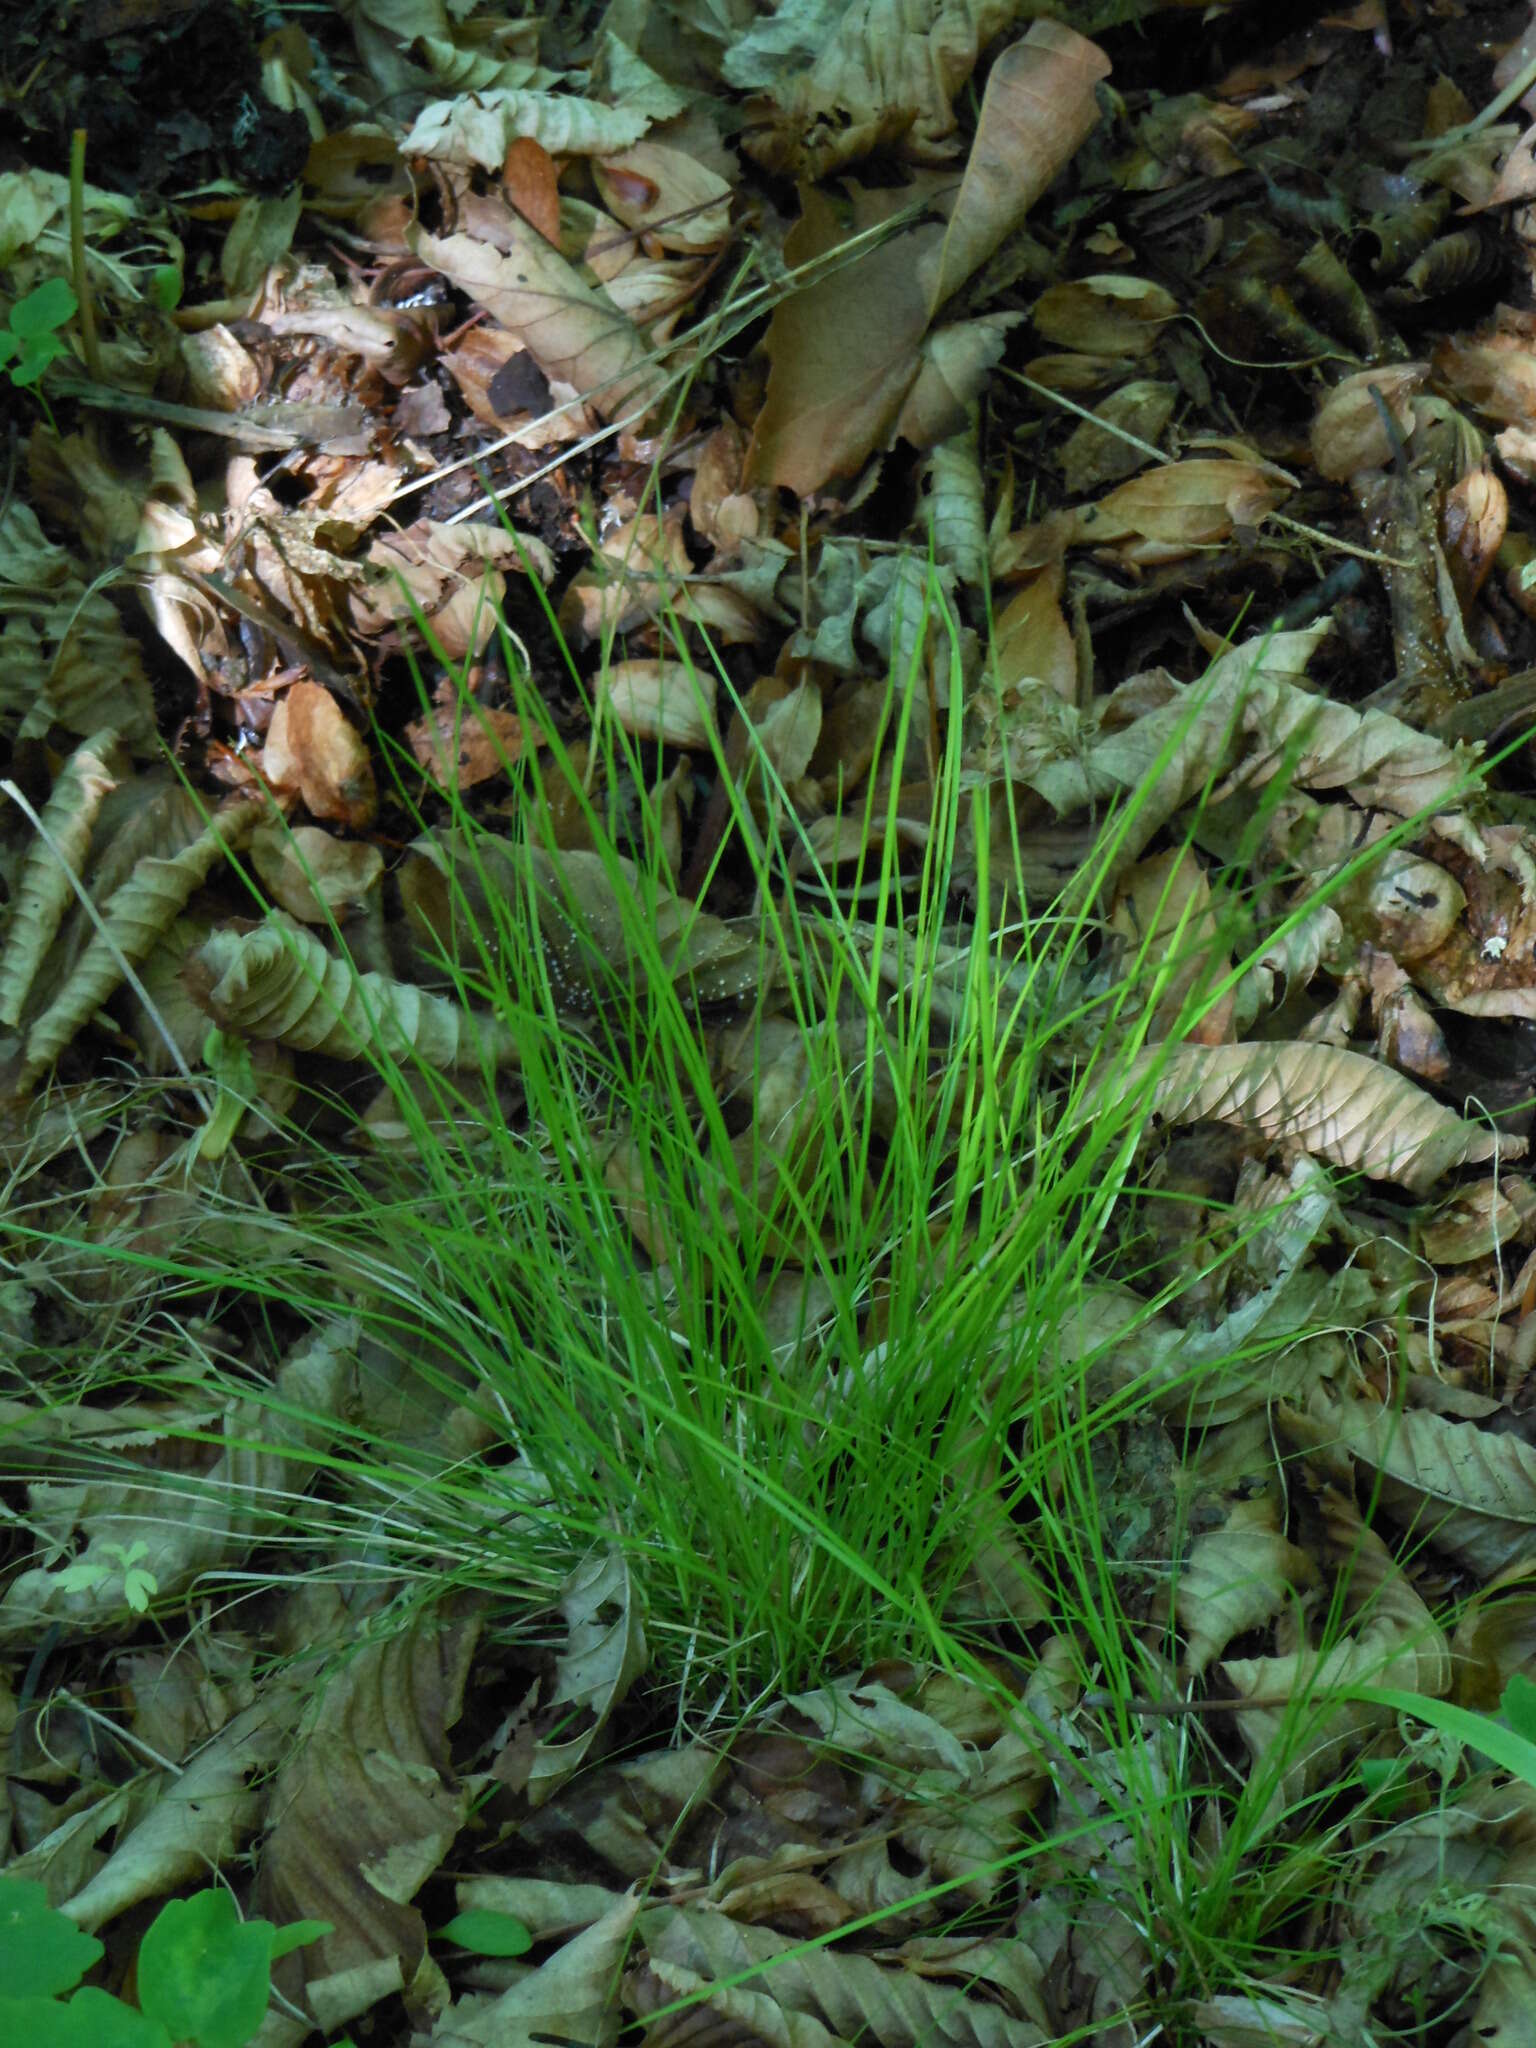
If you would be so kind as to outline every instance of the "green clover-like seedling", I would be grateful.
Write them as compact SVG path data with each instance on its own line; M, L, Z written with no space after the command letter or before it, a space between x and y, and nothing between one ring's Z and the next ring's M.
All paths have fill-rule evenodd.
M135 1613L147 1613L152 1597L158 1592L158 1581L155 1575L139 1566L138 1559L148 1554L148 1545L140 1538L128 1546L107 1542L100 1546L103 1552L117 1560L117 1567L80 1561L65 1568L56 1575L60 1589L70 1591L91 1591L108 1583L121 1573L126 1604Z
M169 1901L144 1936L138 1956L138 1992L142 2010L162 2024L173 2041L194 2041L202 2048L240 2048L259 2028L267 2007L271 1960L331 1930L327 1922L299 1922L281 1929L261 1919L241 1921L229 1894L212 1888L184 1900Z
M13 384L24 387L35 385L54 361L67 352L59 332L76 313L79 303L71 284L59 275L45 281L12 306L7 327L0 331L0 366L5 366Z
M529 1929L513 1915L493 1909L469 1909L459 1913L437 1932L440 1937L481 1956L501 1958L512 1957L525 1953L532 1945L533 1938Z
M7 2000L48 1998L73 1988L103 1954L103 1945L50 1906L42 1883L0 1877L0 1982Z

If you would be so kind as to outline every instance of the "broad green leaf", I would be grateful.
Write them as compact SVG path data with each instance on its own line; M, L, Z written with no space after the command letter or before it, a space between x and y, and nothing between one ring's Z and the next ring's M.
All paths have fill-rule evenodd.
M228 1892L209 1888L186 1899L168 1901L144 1936L138 1956L138 1994L143 2011L160 2021L175 2041L192 2040L204 2048L241 2048L261 2024L268 2002L272 1927L267 1921L241 1922Z
M69 320L77 310L78 300L72 287L61 275L47 280L14 305L9 316L10 329L17 335L26 338L50 335Z
M327 1920L310 1919L292 1922L280 1928L271 1928L271 1960L275 1962L293 1951L333 1932L334 1924Z
M1518 1672L1509 1679L1501 1699L1501 1709L1513 1732L1522 1739L1536 1745L1536 1683Z
M53 361L66 352L60 342L50 336L28 340L19 363L10 371L11 381L19 387L29 387L39 381Z
M66 2003L40 1998L0 1999L0 2040L33 2048L172 2048L172 2037L161 2023L101 1990L87 1986Z
M512 1915L483 1908L461 1911L439 1931L440 1937L481 1955L491 1957L514 1957L524 1953L532 1946L532 1934L525 1924Z
M11 1999L46 1997L70 1989L103 1955L103 1945L49 1905L45 1888L41 1883L0 1877L0 1982Z

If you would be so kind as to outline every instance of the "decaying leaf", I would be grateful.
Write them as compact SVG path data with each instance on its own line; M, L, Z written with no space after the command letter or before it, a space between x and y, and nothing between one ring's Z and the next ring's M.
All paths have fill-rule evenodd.
M534 1748L526 1791L531 1804L541 1805L579 1768L609 1718L647 1664L648 1656L639 1596L625 1558L616 1551L592 1559L571 1576L560 1596L567 1629L567 1644L557 1660L555 1685L547 1703L548 1731Z
M599 156L623 150L638 142L649 124L645 117L626 109L603 106L586 99L505 85L490 85L450 100L433 102L423 108L401 146L403 154L499 171L515 139L531 138L552 154Z
M349 724L330 692L313 683L296 682L274 712L262 756L263 773L275 789L299 792L314 818L340 823L356 830L371 820L377 799L367 747L361 735Z
M479 1624L472 1617L443 1617L429 1609L414 1625L383 1641L361 1646L329 1676L315 1709L272 1785L272 1819L256 1889L262 1913L277 1923L309 1918L329 1920L333 1930L279 1965L278 1976L303 1995L326 2030L340 2027L380 1998L409 1989L419 1999L446 2003L427 1948L427 1923L411 1902L445 1857L468 1813L468 1792L453 1776L447 1735L458 1718Z
M32 1024L26 1038L24 1077L29 1082L43 1072L152 948L184 908L194 891L248 839L261 816L259 804L237 800L208 822L201 833L180 852L166 859L146 854L136 861L129 876L107 897L88 943L50 1004Z
M75 899L70 877L81 878L94 824L104 796L119 783L118 734L109 728L91 737L70 755L41 817L42 830L29 851L11 901L3 951L0 955L0 1025L16 1026L44 956Z
M1292 1146L1333 1163L1423 1192L1453 1165L1523 1156L1525 1143L1459 1117L1409 1080L1363 1055L1322 1045L1284 1043L1185 1048L1143 1057L1158 1060L1153 1099L1158 1114L1177 1121L1211 1118L1241 1124L1277 1145Z
M571 264L526 223L513 216L507 227L511 246L505 251L461 233L438 237L419 229L412 231L412 248L422 261L441 272L519 340L547 376L571 386L605 418L649 405L661 389L662 377L634 324L600 287L585 282Z
M211 934L188 967L196 997L223 1028L344 1059L362 1059L369 1051L393 1059L416 1058L439 1068L515 1063L517 1047L507 1026L494 1018L475 1016L448 999L375 973L360 973L300 925L275 914L265 923L242 933L228 928Z
M773 370L748 457L748 476L808 493L834 478L850 476L894 429L918 375L922 341L933 313L1021 221L1041 191L1087 136L1098 118L1092 89L1107 67L1096 47L1057 24L1038 23L995 64L984 96L981 126L946 226L925 222L895 230L873 250L780 301L767 339ZM906 192L854 190L851 217L845 220L817 189L805 192L801 219L785 243L786 260L797 265L823 260L853 238L892 223L910 199ZM966 378L954 363L940 363L939 374L960 395L962 422ZM921 431L939 438L936 399L923 407ZM872 11L855 6L859 29L873 25ZM995 351L1002 335L994 326L985 339ZM904 0L871 0L871 7L900 6Z

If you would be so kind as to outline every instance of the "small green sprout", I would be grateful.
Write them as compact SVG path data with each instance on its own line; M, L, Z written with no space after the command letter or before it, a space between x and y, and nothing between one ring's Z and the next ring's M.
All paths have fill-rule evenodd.
M22 388L36 385L53 362L68 352L59 332L78 310L78 301L72 286L60 275L45 280L11 307L7 326L0 330L0 367L5 367L12 383Z
M66 1567L57 1575L60 1588L69 1591L90 1591L108 1583L121 1572L126 1603L133 1613L147 1613L152 1598L159 1590L156 1576L140 1566L137 1560L148 1554L148 1545L140 1539L127 1546L108 1542L101 1545L104 1552L116 1559L116 1566L79 1562Z
M280 1956L331 1931L329 1922L303 1921L280 1929L261 1919L241 1920L227 1891L210 1889L167 1903L144 1935L137 1960L138 2008L92 1986L79 1989L65 2002L63 1997L102 1956L102 1944L48 1904L44 1886L28 1881L0 1877L0 2039L37 2043L42 2048L169 2048L184 2042L199 2048L241 2048L260 2028L267 2009L271 1963Z
M210 1162L223 1157L241 1122L255 1092L254 1067L247 1042L237 1034L228 1034L216 1027L208 1033L203 1046L204 1063L217 1084L218 1093L207 1120L194 1142L194 1156Z

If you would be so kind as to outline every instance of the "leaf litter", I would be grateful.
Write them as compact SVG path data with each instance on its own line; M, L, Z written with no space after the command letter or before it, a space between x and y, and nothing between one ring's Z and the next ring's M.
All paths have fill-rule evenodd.
M1536 1670L1530 1408L1536 1195L1518 1170L1529 1135L1536 842L1527 761L1534 674L1528 267L1533 28L1487 70L1489 10L1465 0L1429 27L1370 4L1292 28L1253 9L788 0L769 13L686 4L511 19L430 0L321 13L149 5L84 31L36 18L0 188L8 474L0 504L0 733L6 752L0 1007L6 1568L0 1616L6 1870L112 1942L99 1981L122 1983L140 1908L219 1872L253 1913L332 1929L280 1963L263 2044L354 2026L391 2041L679 2041L702 2025L770 2041L1364 2042L1411 2024L1436 2039L1525 2040L1536 1950L1525 1905L1533 1784L1434 1728L1433 1706L1495 1713ZM485 1357L565 1320L604 1331L642 1298L678 1358L701 1330L761 1375L697 1419L595 1351L617 1431L602 1510L573 1530L559 1426L532 1456ZM681 1604L651 1579L646 1489L687 1485L694 1448L744 1524L768 1500L781 1616L839 1574L890 1610L889 1633L745 1634L746 1688L715 1675L731 1627L759 1623L727 1560L700 1556ZM486 1235L527 1225L485 1106L550 1189L603 1190L607 1211L559 1210L570 1300L536 1266L423 1322ZM1023 1121L1004 1162L970 1172L978 1103L1006 1099L1059 1127L1063 1214L1096 1217L1102 1253L1052 1302L1028 1243L1046 1196ZM879 1538L840 1551L805 1505L844 1416L888 1416ZM915 1132L940 1149L943 1201L885 1242L865 1228ZM1071 1162L1145 1081L1111 1207L1095 1209ZM469 1960L434 1945L440 1924L491 1910L532 1936ZM739 1451L758 1400L789 1416L795 1452L775 1481ZM921 1356L904 1346L909 1258L932 1316ZM584 1303L610 1256L644 1279L631 1297ZM432 1180L444 1157L486 1162L470 1201ZM158 124L125 117L125 77L168 97ZM583 1117L546 1118L552 1070L571 1073ZM92 182L67 174L70 130L86 129ZM336 1189L376 1205L338 1232ZM1370 1690L1423 1700L1421 1728Z

